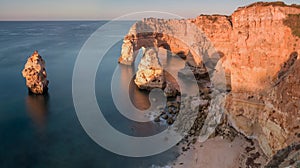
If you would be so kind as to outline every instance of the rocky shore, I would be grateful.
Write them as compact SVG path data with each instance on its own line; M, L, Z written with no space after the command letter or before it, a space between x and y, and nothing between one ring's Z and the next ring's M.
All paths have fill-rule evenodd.
M191 130L186 142L196 142L195 138L188 138L194 135L201 137L203 133L196 131L203 126L210 130L209 125L216 126L214 122L221 123L214 132L214 136L227 138L231 141L238 137L257 143L257 148L261 149L259 153L251 153L253 147L251 146L246 149L250 155L250 159L245 156L245 164L241 167L261 167L270 161L269 165L273 165L278 162L271 162L272 158L276 160L276 153L300 141L300 108L299 104L300 96L300 71L299 56L300 48L299 41L300 5L287 5L282 2L260 2L238 8L231 16L215 15L201 15L194 19L168 20L151 18L145 19L134 24L125 37L119 62L130 66L135 60L135 53L142 47L162 47L170 52L187 60L186 68L191 68L193 72L192 76L184 69L177 73L180 77L196 77L199 84L208 76L211 87L200 87L201 100L209 102L200 108L196 123ZM165 112L155 121L165 119L171 121L169 113ZM171 102L165 111L178 111ZM265 161L253 162L260 156L266 156ZM203 122L206 117L215 119L208 123ZM182 95L178 99L195 99L192 97L186 98ZM190 149L189 145L181 147L183 150ZM211 109L215 110L214 115L207 112ZM193 60L194 64L189 63L189 59ZM172 120L177 119L175 114ZM279 157L288 157L286 154ZM222 104L225 108L219 108ZM289 159L292 163L294 160Z

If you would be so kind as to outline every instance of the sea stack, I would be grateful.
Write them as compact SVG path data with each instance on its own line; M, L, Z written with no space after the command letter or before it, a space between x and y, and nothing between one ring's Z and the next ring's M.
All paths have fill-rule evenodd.
M138 70L136 74L136 77L134 81L137 86L141 89L151 90L153 88L164 88L165 84L165 79L162 66L159 61L157 48L143 48L143 56L140 63L139 62Z
M38 51L34 51L34 53L28 59L22 72L23 77L26 79L26 86L27 86L30 93L37 94L43 94L47 93L49 80L48 82L47 77L47 75L45 67L45 62L39 54Z

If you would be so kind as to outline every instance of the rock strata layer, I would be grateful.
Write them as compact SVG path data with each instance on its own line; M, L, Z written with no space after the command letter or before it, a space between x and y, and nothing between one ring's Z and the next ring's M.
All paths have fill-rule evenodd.
M226 100L226 107L225 112L231 125L249 138L253 138L257 139L265 154L270 157L279 150L284 148L299 140L298 136L300 121L300 105L299 107L300 95L299 73L300 33L299 27L300 19L300 5L286 5L281 2L260 2L243 7L238 8L231 16L215 15L201 15L193 19L169 20L149 18L143 20L134 24L124 39L121 56L118 61L123 64L132 64L135 59L135 53L142 47L162 47L176 54L182 54L193 57L196 64L199 65L204 64L209 74L215 76L211 79L220 79L217 72L224 72L226 76L225 80L219 80L218 83L226 83L226 90L231 91Z
M48 89L48 85L49 81L47 79L47 75L45 67L45 62L39 54L38 51L36 51L31 55L33 56L29 57L22 72L23 77L26 79L26 85L31 93L36 94L42 94L46 93Z

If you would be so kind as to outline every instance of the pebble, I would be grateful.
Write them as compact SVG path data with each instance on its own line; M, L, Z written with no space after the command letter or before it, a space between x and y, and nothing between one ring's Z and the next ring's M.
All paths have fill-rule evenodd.
M172 118L168 118L167 123L170 125L174 123L174 120Z
M166 120L167 118L168 120L168 115L166 114L162 115L161 117Z
M156 122L160 122L160 118L158 117L157 117L153 120Z
M191 132L191 134L195 134L195 130L191 130L190 134Z
M195 138L194 139L193 137L192 142L194 145L197 141L197 139Z

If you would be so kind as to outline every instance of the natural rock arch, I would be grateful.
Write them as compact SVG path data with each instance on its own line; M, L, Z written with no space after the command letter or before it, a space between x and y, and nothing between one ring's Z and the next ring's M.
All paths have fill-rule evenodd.
M146 19L135 24L125 38L119 63L131 65L136 57L132 54L136 51L135 45L140 39L136 36L137 32L159 32L163 33L163 37L170 35L182 41L188 41L191 43L186 43L194 53L199 56L204 56L203 62L206 62L205 57L205 50L209 50L207 54L210 58L215 51L209 49L211 44L203 37L198 37L203 33L196 29L192 30L189 26L193 22L198 28L204 32L211 41L221 57L216 66L216 71L221 70L225 70L226 77L230 83L231 89L230 95L226 98L226 113L230 116L229 120L235 128L250 138L255 137L258 141L265 154L270 157L278 150L291 144L295 139L296 135L299 131L297 116L299 116L299 80L298 76L300 67L298 53L300 53L299 37L295 32L295 22L291 22L291 17L297 17L300 13L300 8L296 5L285 5L284 3L260 2L248 6L239 8L230 16L212 15L213 16L201 15L194 19L176 20ZM174 52L172 40L165 40L170 47L170 51ZM154 39L151 44L156 44ZM257 121L254 123L249 125L252 121ZM214 79L219 79L217 75ZM185 35L189 34L189 38ZM202 63L201 59L198 63ZM215 66L213 63L211 67Z
M138 52L141 47L149 48L150 47L161 47L167 50L169 55L174 54L182 57L191 56L194 60L197 65L201 65L202 61L202 57L203 53L214 53L215 51L203 32L192 22L187 22L183 20L171 20L155 19L151 18L149 19L145 19L134 24L131 28L129 32L125 37L123 42L121 55L119 59L119 63L127 65L132 65L134 62ZM187 33L192 31L193 35Z

